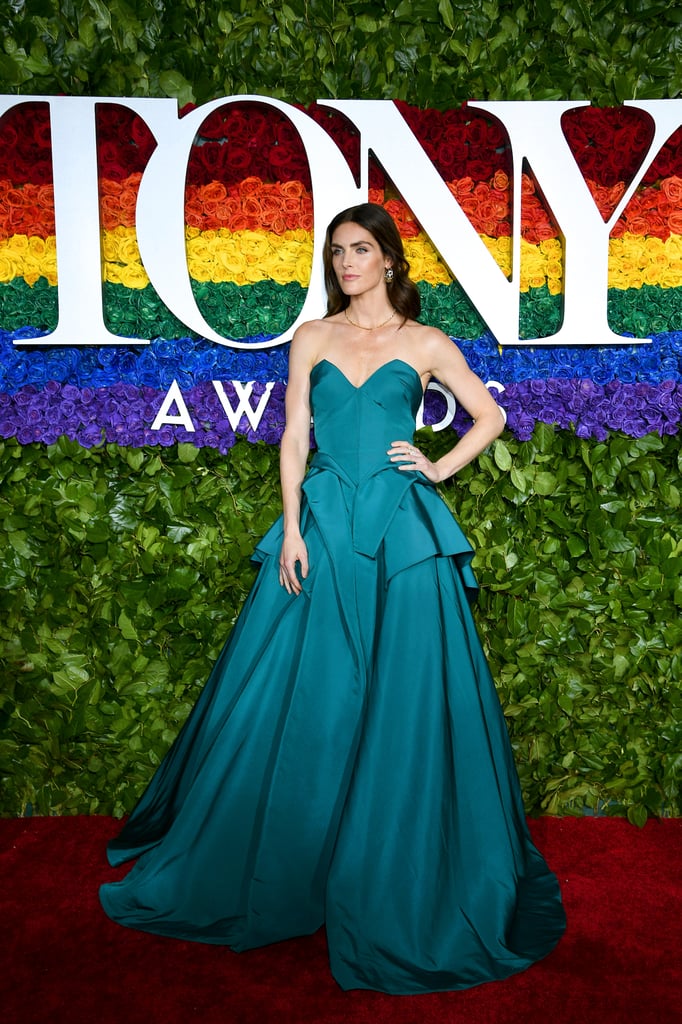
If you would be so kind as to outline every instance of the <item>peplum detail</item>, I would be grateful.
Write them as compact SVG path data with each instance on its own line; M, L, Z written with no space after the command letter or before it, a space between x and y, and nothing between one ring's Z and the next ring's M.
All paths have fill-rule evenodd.
M325 453L316 453L303 485L302 530L306 534L309 517L314 518L330 557L338 559L347 558L349 550L376 560L382 544L386 583L397 573L430 557L453 557L470 601L474 601L479 588L471 566L473 551L463 532L433 485L420 473L399 470L394 463L381 464L356 483L335 459ZM283 537L281 516L258 545L254 553L254 561L262 561L266 555L278 556Z

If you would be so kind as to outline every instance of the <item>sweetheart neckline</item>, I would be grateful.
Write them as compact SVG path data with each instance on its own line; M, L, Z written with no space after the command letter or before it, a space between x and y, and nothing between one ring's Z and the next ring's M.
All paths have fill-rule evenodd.
M421 383L421 376L414 366L406 361L397 357L386 361L374 370L361 384L357 385L353 384L352 382L340 367L332 361L324 357L312 366L311 372L323 363L333 367L353 390L360 391L382 370L394 363L401 363L413 372L415 376L419 381L420 387L423 390Z

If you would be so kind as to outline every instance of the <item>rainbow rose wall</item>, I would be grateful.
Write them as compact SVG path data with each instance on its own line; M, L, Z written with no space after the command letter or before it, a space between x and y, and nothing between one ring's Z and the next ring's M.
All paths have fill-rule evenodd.
M252 580L249 552L277 513L277 447L284 424L288 337L303 308L315 267L316 205L321 201L305 146L289 116L270 102L232 98L202 119L187 160L182 229L191 300L222 344L190 327L169 308L146 269L138 236L138 194L158 142L143 118L121 102L98 100L95 114L102 319L110 344L50 342L60 323L59 220L48 102L16 103L0 121L0 413L5 661L11 682L1 754L13 765L3 813L125 813L185 716ZM517 339L502 345L381 161L371 153L365 166L362 132L334 106L316 103L297 110L326 134L346 161L349 175L396 219L422 300L423 318L452 336L507 414L507 431L478 462L443 490L477 550L475 568L483 589L478 618L511 730L527 805L532 812L625 814L639 825L651 814L679 813L674 776L682 604L679 430L682 414L682 138L670 100L667 110L675 127L650 150L657 120L639 107L575 105L559 119L567 151L603 224L609 222L638 174L640 178L608 232L603 302L612 344L590 344L590 317L583 311L581 337L559 337L569 304L564 276L575 226L561 225L530 161L517 162L503 121L473 103L437 110L397 101L400 115L501 274L518 286ZM435 453L468 424L466 413L435 385L427 392L421 417L424 445ZM72 239L85 226L70 223Z

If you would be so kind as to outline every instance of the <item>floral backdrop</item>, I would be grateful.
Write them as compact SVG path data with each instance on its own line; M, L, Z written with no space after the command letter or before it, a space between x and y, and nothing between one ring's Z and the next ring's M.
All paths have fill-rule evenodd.
M157 298L141 262L135 232L135 203L141 177L155 142L139 117L116 104L97 107L105 320L113 333L153 339L150 346L27 348L20 341L50 333L57 321L57 272L49 120L45 104L24 104L0 119L0 437L51 443L63 434L88 448L104 441L133 446L170 445L180 440L225 451L236 442L211 382L219 378L234 401L232 380L255 381L254 402L268 381L276 382L256 430L244 418L236 433L275 444L283 428L283 397L287 371L287 346L250 352L222 347L188 333ZM422 299L423 319L440 327L459 343L473 369L486 381L499 381L505 390L492 392L507 412L509 429L520 441L530 438L537 421L575 430L579 437L603 439L614 429L636 437L677 433L682 415L682 133L680 129L664 146L614 228L610 237L608 312L611 329L624 336L623 344L611 347L534 345L500 349L412 214L376 162L370 165L370 200L382 203L397 221ZM285 332L302 306L312 258L312 195L305 153L292 124L274 108L244 103L222 108L205 119L188 165L185 202L187 260L195 296L205 318L219 331L248 344ZM400 110L503 272L511 270L510 148L499 123L465 106L443 112L399 103ZM644 112L624 107L584 107L564 114L563 131L603 219L608 219L651 141L651 123ZM545 338L559 329L562 312L562 239L529 174L523 174L520 337ZM339 114L312 103L307 112L329 132L355 169L359 160L358 132ZM177 379L197 429L171 425L150 429L169 385ZM442 411L439 397L428 392L424 420L433 423ZM651 337L651 344L628 344L627 336ZM454 427L464 427L467 417L459 410Z
M133 217L138 184L154 143L143 124L118 105L98 106L104 302L109 330L152 340L151 345L98 348L23 347L14 342L50 331L58 319L49 130L45 108L24 106L0 119L0 435L0 570L0 814L123 813L130 810L192 706L254 577L249 554L280 511L277 466L287 348L235 351L192 336L162 306L139 261ZM641 826L649 815L679 814L682 650L682 465L679 440L680 300L680 132L668 140L611 235L608 309L613 331L654 339L651 345L508 348L500 352L378 165L371 168L373 197L385 202L400 224L428 318L455 338L484 380L500 380L511 429L441 491L472 541L481 590L476 620L502 701L528 812L618 814ZM264 0L252 5L226 0L179 5L168 0L42 0L0 6L1 90L24 96L174 97L180 107L244 93L297 101L328 130L357 169L359 141L348 121L314 104L315 97L394 99L501 267L509 255L509 169L505 136L495 122L460 105L463 99L593 102L564 116L564 132L602 214L612 211L651 137L646 114L623 106L624 101L682 97L682 25L676 5L647 0L628 5L452 0ZM247 342L286 331L302 305L310 258L310 185L305 157L289 124L269 107L235 104L205 121L189 167L186 198L187 249L197 302L216 329ZM559 236L530 175L524 180L522 334L550 336L562 313ZM276 382L257 434L242 420L235 440L210 380L255 380L256 393ZM198 429L149 429L163 396L176 378ZM453 435L422 430L419 443L437 458Z

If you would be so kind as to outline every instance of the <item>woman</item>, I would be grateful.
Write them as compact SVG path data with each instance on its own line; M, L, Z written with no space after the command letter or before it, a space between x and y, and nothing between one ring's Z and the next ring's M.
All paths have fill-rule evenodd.
M104 910L123 925L245 949L326 927L332 970L341 987L408 993L463 988L520 971L553 949L565 926L558 883L529 838L504 719L468 606L477 588L470 566L472 550L433 486L468 464L503 430L503 416L449 337L416 321L420 304L395 226L382 207L364 203L336 216L324 242L329 314L298 329L292 343L281 464L283 513L255 552L262 565L254 588L194 710L119 837L108 846L112 864L139 857L125 880L102 888ZM442 459L432 462L412 444L416 414L431 375L442 381L473 416L474 426ZM314 416L317 451L306 476L311 412Z

